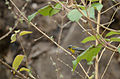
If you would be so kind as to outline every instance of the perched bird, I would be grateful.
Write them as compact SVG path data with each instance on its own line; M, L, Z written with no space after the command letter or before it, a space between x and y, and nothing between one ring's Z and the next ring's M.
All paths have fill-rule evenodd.
M68 48L71 52L71 53L76 55L80 55L85 49L75 46L71 45L69 45Z

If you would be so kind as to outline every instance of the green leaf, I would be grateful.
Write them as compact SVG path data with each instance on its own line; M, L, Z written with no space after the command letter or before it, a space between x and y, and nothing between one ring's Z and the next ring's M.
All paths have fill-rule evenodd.
M44 7L40 9L36 12L31 15L28 16L28 21L30 22L34 17L40 13L40 14L44 16L48 16L50 12L52 9L53 8L49 5L45 6Z
M77 57L77 59L72 62L73 64L73 70L74 72L78 64L81 60L86 59L88 63L92 62L92 61L96 56L98 54L102 47L103 46L99 45L97 46L92 46L90 47L85 51Z
M114 37L109 39L111 40L110 41L116 42L120 42L120 38Z
M49 5L46 6L38 10L37 13L39 13L44 16L49 16L50 14L51 9L52 11L52 7Z
M109 42L112 40L105 38L103 39Z
M28 20L29 22L39 13L36 12L28 16Z
M12 43L16 41L16 34L12 34L11 39L11 43Z
M20 68L19 72L20 71L21 73L21 71L25 71L30 72L30 69L24 67Z
M76 9L74 9L70 11L67 15L67 16L69 19L69 20L78 22L79 20L82 16L82 14Z
M13 69L17 70L22 61L24 57L24 55L17 55L14 60L12 66ZM15 73L14 71L13 73Z
M62 7L61 5L57 3L52 10L51 10L49 15L52 16L57 13L59 12Z
M99 11L103 8L103 5L99 3L92 3L94 4L90 5Z
M13 31L16 33L14 34L16 34L20 32L20 30Z
M86 43L87 42L96 40L95 36L89 36L87 37L80 42L82 43ZM96 37L99 39L99 36Z
M94 75L92 75L87 79L93 79L94 77Z
M95 12L93 7L89 8L88 7L87 11L89 15L90 18L95 19ZM85 16L87 17L87 15L86 10L82 10Z
M18 34L21 36L28 34L31 34L33 32L31 31L22 31Z
M119 46L118 51L120 54L120 48Z
M107 32L106 37L117 34L120 34L120 32L114 32L112 31L108 33Z

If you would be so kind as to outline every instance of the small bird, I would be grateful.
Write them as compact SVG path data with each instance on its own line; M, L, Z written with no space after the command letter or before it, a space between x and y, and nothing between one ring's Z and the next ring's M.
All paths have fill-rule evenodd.
M76 55L80 55L85 49L75 46L71 45L69 45L68 48L71 52L71 53Z

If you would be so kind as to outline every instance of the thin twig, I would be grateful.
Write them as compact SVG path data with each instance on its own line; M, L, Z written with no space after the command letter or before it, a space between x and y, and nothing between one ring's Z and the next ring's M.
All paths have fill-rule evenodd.
M113 57L115 53L116 52L113 52L110 58L108 64L107 62L107 66L106 66L104 71L101 77L101 79L103 79L104 76L110 64ZM117 50L120 45L120 43L117 48L114 50Z
M43 35L38 38L34 39L34 43L35 42L39 40L44 37Z
M99 68L98 56L97 54L95 62L95 79L98 79L99 77L99 70L98 66ZM101 15L101 11L98 11L97 19L97 23L100 24ZM101 26L97 25L97 33L100 34L100 27ZM97 39L96 41L96 45L100 44L99 43ZM102 2L102 0L99 0L100 5Z
M23 79L27 79L24 75L17 71L16 71L10 66L6 63L0 59L0 63L2 64L10 70L14 71L16 75L17 75Z
M103 79L104 76L110 64L113 57L115 53L116 52L113 52L109 60L109 62L108 62L106 67L101 77L101 79Z
M19 22L20 21L16 21L16 22L13 28L8 32L4 35L0 37L0 40L2 40L7 37L11 32L12 34L12 32L17 26Z
M117 3L114 5L105 10L106 11L101 12L101 14L103 14L111 9L116 6L120 4L120 2L118 3Z
M113 19L116 13L119 9L118 7L113 14L110 20L111 23L110 23L106 26L109 27L112 22ZM102 32L101 36L102 35L105 33L106 29Z
M70 65L66 63L62 60L58 58L57 60L59 61L72 70L73 69ZM75 70L74 72L79 75L79 76L83 79L85 78L81 75L80 74L79 72Z
M99 57L98 62L101 60L101 56L102 58L104 51L105 53L106 48L104 48L101 53Z
M92 65L91 64L87 70L88 75L90 70L92 66ZM85 79L87 78L86 76Z
M91 36L93 35L83 27L80 23L81 22L77 22L77 23L85 32Z

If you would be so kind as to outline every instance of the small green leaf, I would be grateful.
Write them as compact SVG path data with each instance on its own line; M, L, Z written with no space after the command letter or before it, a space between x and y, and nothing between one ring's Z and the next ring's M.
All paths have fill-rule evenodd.
M109 39L111 40L110 41L116 42L120 42L120 38L114 37Z
M37 13L39 13L44 16L49 16L50 14L51 9L52 11L52 7L49 5L46 6L38 10Z
M31 15L28 16L28 21L30 22L34 17L40 13L40 14L44 16L48 16L50 12L52 9L53 8L49 5L46 6L40 9L36 12Z
M29 22L39 13L36 12L28 16L28 20Z
M82 14L76 9L74 9L70 11L67 15L67 16L69 19L69 20L78 22L79 20L82 16Z
M16 41L16 34L12 34L11 39L11 43L12 43Z
M17 55L14 60L12 66L13 69L17 70L22 61L24 57L24 55ZM15 72L14 71L14 73L15 73Z
M88 7L87 11L90 17L90 18L95 19L95 12L93 7L89 8ZM82 10L85 16L87 17L87 15L86 10Z
M107 32L106 37L117 34L120 34L120 32L114 32L112 31L108 33Z
M9 31L12 31L14 29L11 27L10 26Z
M21 73L21 71L25 71L30 72L30 69L24 67L20 68L19 72L20 71Z
M18 34L21 36L28 34L31 34L33 32L29 31L22 31Z
M94 77L94 75L92 75L87 79L93 79Z
M118 51L120 54L120 48L119 46Z
M95 36L89 36L87 37L80 42L82 43L86 43L87 42L96 40ZM96 37L99 39L99 36Z
M57 3L52 10L51 10L49 15L52 16L57 13L59 12L62 7L61 5Z
M73 64L73 70L74 72L78 64L81 60L86 59L88 63L91 62L92 62L92 61L96 56L98 54L102 47L103 46L100 45L96 46L92 46L90 47L85 51L78 56L77 59L72 62Z
M102 9L103 5L99 3L92 3L94 4L90 5L99 11Z
M16 34L20 32L20 30L13 31L16 33L14 34Z

